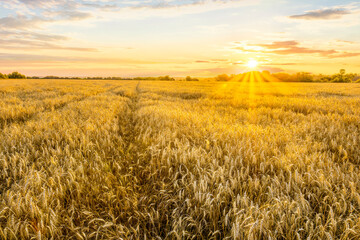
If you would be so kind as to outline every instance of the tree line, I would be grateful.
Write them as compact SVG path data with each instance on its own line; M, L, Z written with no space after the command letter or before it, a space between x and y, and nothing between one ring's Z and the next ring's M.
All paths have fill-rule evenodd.
M18 72L14 72L9 74L4 74L0 73L0 79L25 79L26 77L25 75L21 74Z
M217 81L239 81L244 82L249 81L259 81L267 82L271 81L292 82L323 82L344 83L348 83L355 82L360 83L360 75L352 73L346 73L346 69L340 69L339 73L331 75L318 74L318 75L307 72L300 72L292 74L283 72L275 73L271 73L268 71L261 71L263 72L256 71L230 75L224 74L219 75L214 79ZM4 74L0 73L0 79L66 79L70 79L103 80L116 80L159 81L175 81L175 78L168 76L170 75L155 77L136 77L132 78L124 77L87 77L83 78L77 77L68 77L50 76L40 77L34 76L32 77L26 76L18 72L13 72L9 74ZM186 78L178 80L191 81L199 81L199 79L188 76ZM250 78L254 78L253 80Z
M175 81L175 79L167 75L168 76L150 77L137 77L133 78L127 77L86 77L82 78L78 77L61 77L55 76L37 77L30 77L28 78L35 79L76 79L95 80L138 80L157 81L155 80L164 81Z
M360 83L360 75L352 73L346 73L346 69L340 69L339 73L331 75L317 74L312 74L308 72L300 72L292 74L286 73L285 72L273 73L272 74L268 71L264 71L260 72L257 71L244 73L235 75L235 74L231 75L223 74L219 75L214 79L217 81L251 81L251 78L254 78L255 81L272 81L277 80L283 82L319 82L348 83L355 82Z

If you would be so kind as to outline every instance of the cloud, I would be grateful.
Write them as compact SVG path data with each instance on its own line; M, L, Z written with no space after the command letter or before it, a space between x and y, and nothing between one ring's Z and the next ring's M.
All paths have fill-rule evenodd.
M52 12L47 12L47 17L31 16L19 15L0 18L0 27L3 29L16 29L20 30L29 29L41 28L45 24L58 22L65 21L77 21L89 18L92 16L90 13L77 11L56 11Z
M168 65L178 63L170 60L166 61L156 61L139 59L123 58L90 57L68 56L61 56L46 55L32 54L3 53L1 53L0 51L0 60L1 66L7 65L11 66L15 63L19 64L19 65L23 64L27 66L30 65L43 65L45 64L53 66L58 65L70 65L74 63L80 66L90 66L94 64L99 65L114 67L114 66L119 67L119 65L123 66L134 67L134 68L147 66L151 67L153 65Z
M61 20L78 21L90 18L92 17L92 14L87 12L76 11L72 10L73 11L65 10L63 11L61 11L51 12L53 16L61 17L60 18Z
M253 4L254 2L258 2L258 0L198 0L185 1L169 0L138 0L134 1L114 0L46 0L1 0L5 3L10 4L14 7L22 7L46 9L54 8L65 9L82 9L86 8L91 9L95 9L107 11L114 11L134 9L177 9L191 7L195 7L199 6L202 7L210 5L215 6L222 7L232 6L235 4ZM204 8L205 12L208 9Z
M253 44L247 45L239 42L235 42L236 47L232 47L232 49L240 51L246 53L258 53L271 54L284 55L307 54L315 54L319 56L330 58L342 58L359 56L360 54L355 52L353 53L343 52L338 50L332 49L325 50L321 49L314 48L302 47L298 41L293 40L289 41L276 41L269 44Z
M32 41L24 40L0 40L0 45L1 43L0 49L14 49L18 50L20 49L27 50L40 49L61 50L81 51L82 52L95 52L98 50L94 48L76 47L64 46L43 42Z
M230 61L226 59L212 59L210 60L196 60L195 63L225 63Z
M261 65L268 66L287 66L298 65L295 63L266 63L268 64L263 64Z
M69 38L64 36L52 34L46 34L28 31L10 30L0 30L0 36L2 40L15 38L16 39L24 39L29 40L34 39L32 40L47 41L61 41L68 40Z
M357 42L353 41L343 40L340 39L336 40L336 42L350 44L357 44Z
M326 20L339 19L345 15L353 14L351 13L353 12L345 8L333 8L331 9L325 9L308 11L304 14L296 15L289 16L289 18L294 19L313 20Z
M83 46L77 46L68 42L70 39L67 37L59 35L47 34L33 32L27 31L17 31L0 30L0 49L7 50L22 50L29 51L50 50L86 52L96 52L100 51L96 48Z
M292 48L300 44L296 41L277 41L275 42L274 42L270 44L261 44L256 46L259 46L264 47L270 49L288 48Z
M203 60L198 60L194 62L198 63L211 63L211 61Z
M284 72L284 69L280 68L272 67L260 67L260 70L263 71L269 71L273 73L282 72Z
M360 56L360 53L356 53L356 52L354 53L344 52L342 53L341 53L333 55L330 55L327 57L332 58L344 58L353 57Z
M59 0L61 1L47 0L19 0L19 2L26 4L26 5L35 7L49 5L53 5L63 2L63 1Z
M95 1L90 4L88 3L80 5L83 7L90 7L95 8L98 10L92 13L97 17L103 19L142 19L150 17L160 17L171 18L189 14L195 14L224 9L228 8L232 8L258 4L259 0L188 0L184 1L174 0L142 0L138 1L122 1L124 2L109 1L103 2ZM104 14L106 14L106 18L104 18Z
M64 21L79 21L92 18L103 21L120 18L136 19L150 17L174 17L186 14L193 14L233 7L256 4L261 0L194 0L190 1L164 0L136 0L138 1L118 0L1 0L0 6L10 10L14 13L6 17L0 18L0 27L18 29L40 28L43 24L54 24ZM224 28L224 26L217 26L217 28Z
M330 50L324 50L314 49L302 47L298 47L294 46L286 49L279 49L271 51L272 53L281 54L279 55L297 54L312 54L317 53L324 56L337 53L337 51L332 49Z
M67 21L78 21L92 17L90 13L77 10L75 3L67 3L61 0L57 1L53 0L48 1L40 0L3 0L4 2L0 3L0 9L2 4L22 4L31 8L36 8L36 13L29 13L26 11L22 11L22 14L18 14L19 11L12 15L10 10L9 16L0 18L0 49L18 49L22 50L43 49L60 50L83 51L97 51L97 49L89 47L67 46L70 44L63 45L65 40L69 42L70 38L54 34L44 32L44 30L47 25ZM40 10L37 8L43 8L47 6L51 7L50 10ZM40 30L43 33L39 33Z
M39 28L42 24L53 21L51 20L47 20L41 17L36 16L32 17L28 17L23 15L17 15L16 17L12 16L0 18L0 27L4 29L20 29Z

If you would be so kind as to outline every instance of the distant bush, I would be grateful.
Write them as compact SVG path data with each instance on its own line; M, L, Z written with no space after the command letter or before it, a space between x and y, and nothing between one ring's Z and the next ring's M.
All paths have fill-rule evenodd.
M169 77L171 76L166 75L168 76L162 76L158 77L158 80L167 81L173 81L176 79Z
M276 73L272 74L272 76L283 82L294 82L295 80L295 79L294 75L289 74L284 72L278 72L280 73Z
M6 74L4 74L0 73L0 79L7 79L8 78Z
M167 76L151 77L138 77L131 79L128 80L143 80L154 81L158 80L163 81L175 81L175 79L167 75Z
M11 79L25 79L26 77L25 75L21 74L18 72L14 72L12 73L7 75L8 78Z
M296 82L313 82L314 78L314 77L311 73L305 72L299 72L301 73L297 73L296 76Z
M60 79L60 77L56 76L47 76L43 77L43 79Z
M217 81L230 81L231 79L231 77L230 76L226 74L221 74L223 75L219 75L214 79Z
M184 79L187 81L199 81L199 79L190 77L191 76L188 76Z
M354 74L346 74L346 73L345 69L341 69L339 73L334 75L333 76L331 82L352 82L353 80L358 75Z

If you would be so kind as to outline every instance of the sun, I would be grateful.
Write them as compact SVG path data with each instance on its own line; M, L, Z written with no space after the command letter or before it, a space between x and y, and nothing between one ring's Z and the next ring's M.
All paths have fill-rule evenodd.
M252 69L256 68L258 65L259 64L258 61L254 60L249 60L247 64L248 67Z

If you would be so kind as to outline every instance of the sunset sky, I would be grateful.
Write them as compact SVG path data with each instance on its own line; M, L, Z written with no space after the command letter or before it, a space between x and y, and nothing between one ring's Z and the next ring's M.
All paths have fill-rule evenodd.
M56 75L61 76L156 76L160 75L183 76L214 76L222 73L233 74L248 71L247 62L256 59L259 63L259 70L268 70L272 72L286 71L291 72L304 71L329 74L337 72L343 67L349 72L360 72L360 1L343 0L197 0L31 0L0 0L0 72L5 73L16 71L32 76Z

